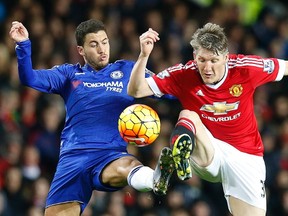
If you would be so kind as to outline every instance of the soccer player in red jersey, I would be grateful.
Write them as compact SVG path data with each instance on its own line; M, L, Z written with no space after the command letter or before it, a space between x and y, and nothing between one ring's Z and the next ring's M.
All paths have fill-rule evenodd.
M140 40L141 52L132 72L128 87L128 93L137 98L153 95L158 96L169 94L176 96L184 107L180 113L179 118L171 137L171 144L176 170L179 178L183 180L192 177L192 172L204 179L211 182L221 182L230 212L234 215L241 216L252 216L265 215L266 210L265 179L266 172L263 157L263 144L258 129L253 107L253 95L257 87L269 82L281 80L284 75L288 75L288 62L280 59L272 58L263 58L259 56L228 54L228 42L223 28L216 24L208 23L195 32L190 43L194 51L194 60L188 61L185 65L179 64L168 68L152 77L145 79L144 74L146 65L155 43L160 39L158 33L151 29L141 35Z

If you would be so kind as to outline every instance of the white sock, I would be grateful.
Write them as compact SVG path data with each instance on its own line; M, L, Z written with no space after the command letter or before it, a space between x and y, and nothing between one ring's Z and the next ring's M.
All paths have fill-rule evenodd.
M133 168L128 175L127 180L129 185L133 187L135 189L139 191L144 192L151 191L153 188L153 176L154 170L149 167L141 165L138 166Z

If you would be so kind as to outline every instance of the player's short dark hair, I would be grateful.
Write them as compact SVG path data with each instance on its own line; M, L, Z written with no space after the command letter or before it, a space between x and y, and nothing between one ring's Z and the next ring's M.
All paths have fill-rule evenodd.
M92 19L82 22L77 26L75 34L76 41L78 46L83 46L85 41L85 36L90 33L96 33L101 30L105 31L106 33L106 29L104 24L102 21L94 19Z
M224 29L219 26L219 25L211 23L207 23L201 28L197 29L193 36L192 35L192 39L190 43L196 53L199 48L203 48L213 52L213 53L218 55L221 54L226 54L228 51L228 40L225 34Z

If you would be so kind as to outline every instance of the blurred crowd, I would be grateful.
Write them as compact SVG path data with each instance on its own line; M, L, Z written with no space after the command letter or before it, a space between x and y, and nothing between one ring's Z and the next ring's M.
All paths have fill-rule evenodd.
M224 27L230 42L229 52L234 53L253 54L284 59L288 59L288 3L284 1L255 0L251 1L231 0L27 0L1 0L0 5L0 178L0 216L42 216L46 197L57 164L59 152L59 139L64 120L65 112L61 98L55 95L42 94L19 84L15 54L15 44L9 37L11 22L15 20L20 21L28 28L32 42L32 59L35 68L49 68L57 64L83 62L76 49L76 42L74 38L74 30L79 23L87 19L94 18L102 20L106 25L111 45L111 62L120 59L136 60L139 53L139 36L150 27L159 32L161 40L156 44L149 61L148 69L156 72L180 62L184 63L192 57L192 50L189 44L193 32L207 22L214 22ZM188 181L179 181L175 174L172 178L167 196L155 196L152 192L139 193L129 186L118 192L110 193L95 191L88 206L82 215L89 216L230 216L221 185L208 183L194 176ZM288 216L288 81L285 77L281 82L268 84L257 89L255 96L255 111L265 147L264 157L267 167L267 175L266 188L268 204L267 216ZM169 137L181 107L174 102L143 99L139 101L150 105L159 112L162 127L160 136L152 145L142 148L129 146L129 151L134 154L145 164L154 168L161 148L169 145Z

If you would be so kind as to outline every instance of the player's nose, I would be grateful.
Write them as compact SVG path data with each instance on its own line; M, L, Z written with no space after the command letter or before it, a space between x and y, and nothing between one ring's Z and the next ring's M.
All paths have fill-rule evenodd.
M97 52L101 54L102 53L104 52L105 48L105 46L101 44L99 44L97 48Z
M212 66L212 63L208 61L207 60L204 64L204 70L207 71L211 70Z

